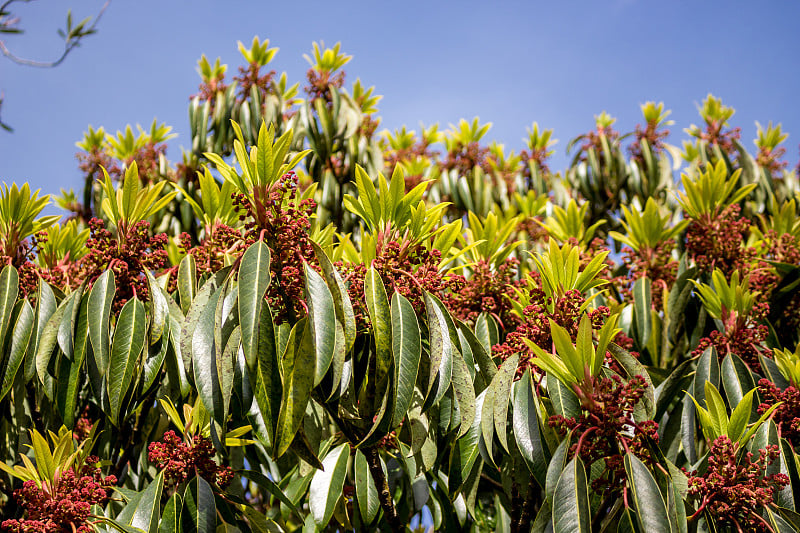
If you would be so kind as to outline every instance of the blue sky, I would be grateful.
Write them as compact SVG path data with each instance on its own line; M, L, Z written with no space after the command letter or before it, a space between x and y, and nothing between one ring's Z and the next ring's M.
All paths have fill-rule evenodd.
M166 156L173 161L180 160L180 146L188 146L187 98L197 90L196 62L202 53L228 63L231 75L241 63L236 41L250 42L255 34L281 48L272 67L288 73L290 81L303 81L313 41L342 42L342 51L354 56L347 69L349 86L357 77L384 97L379 106L383 129L439 122L441 127L473 116L494 124L487 137L519 151L532 121L553 129L559 141L551 168L565 167L567 140L592 128L594 115L604 110L618 118L617 129L631 132L641 117L639 105L649 100L663 101L676 122L669 141L678 145L686 136L682 129L699 122L696 105L710 92L738 110L731 123L742 128L744 144L752 148L756 122L780 121L789 133L786 160L796 165L800 140L800 35L797 31L800 2L649 2L633 0L540 2L302 2L113 0L101 21L98 34L88 38L58 69L41 70L18 66L0 57L0 89L6 95L1 118L15 128L14 134L0 133L0 181L27 181L47 194L82 184L73 146L90 124L114 133L129 124L148 126L154 118L171 125L179 136L171 142ZM96 13L103 0L39 1L14 5L27 34L7 38L7 44L20 54L42 60L59 55L57 32L70 5L77 19Z

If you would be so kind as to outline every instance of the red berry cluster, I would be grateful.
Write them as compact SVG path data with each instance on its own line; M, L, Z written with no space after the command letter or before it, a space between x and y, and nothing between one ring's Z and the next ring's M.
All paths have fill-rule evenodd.
M52 488L44 484L41 488L32 480L25 481L22 488L14 491L14 497L27 514L27 519L10 519L2 522L2 529L15 533L89 533L94 530L90 523L92 505L104 506L109 499L117 480L114 475L103 476L99 468L95 466L100 460L96 457L89 457L78 473L72 467L63 472L54 482Z
M495 269L486 260L481 260L471 267L472 272L468 280L461 276L452 276L451 291L445 296L444 303L456 317L465 322L472 325L479 314L485 312L495 317L504 329L510 329L519 325L519 319L511 313L511 302L515 295L513 288L521 286L521 282L516 279L518 270L519 262L516 258L510 258ZM457 286L452 286L454 281Z
M695 262L700 270L711 273L715 268L720 268L728 277L735 270L743 270L754 255L755 250L744 246L751 222L747 218L739 217L740 207L737 203L726 208L715 216L707 215L700 219L692 220L687 229L687 239L686 248L689 255Z
M234 473L230 467L217 465L213 458L215 452L211 440L197 435L193 437L191 444L183 442L171 429L165 433L161 442L150 443L148 447L148 460L164 473L165 482L175 487L197 476L217 485L222 488L226 487L231 481Z
M759 457L753 462L753 454L749 452L737 460L739 446L723 434L713 442L708 459L708 469L704 476L698 476L696 472L689 473L687 495L699 502L697 510L689 520L691 521L706 511L717 520L736 527L736 531L771 532L772 528L759 514L761 509L773 503L773 494L789 484L789 477L779 473L765 476L767 466L773 463L781 455L778 446L773 445L759 451Z
M761 379L758 384L758 391L763 401L757 408L760 415L777 403L782 402L775 410L772 415L772 419L778 428L780 436L787 439L795 446L800 445L800 391L793 384L783 390L767 379Z
M233 199L241 213L240 217L245 223L245 244L249 245L260 239L265 241L271 252L270 266L272 281L268 289L267 298L274 313L277 324L288 321L293 323L307 312L304 296L305 278L303 271L304 262L313 266L318 263L308 235L316 205L313 199L298 200L298 179L294 172L288 172L266 190L255 189L253 201L242 195L235 195Z
M147 280L145 272L162 269L166 264L168 258L165 248L168 237L164 234L149 236L150 223L146 221L140 221L125 232L124 238L115 238L110 231L106 229L103 221L96 217L89 221L90 235L86 245L90 252L83 258L84 276L92 282L107 269L114 272L117 289L112 309L117 313L127 301L134 296L143 301L147 299L149 293Z
M492 347L493 354L504 361L516 353L521 354L517 373L520 377L527 368L531 368L532 372L539 372L532 365L531 360L535 355L523 339L529 339L543 349L549 351L552 347L552 342L549 319L566 329L573 339L577 336L578 326L581 316L580 307L586 300L578 290L569 290L561 297L556 299L552 313L547 309L551 299L547 298L542 288L534 287L530 292L530 303L523 311L524 315L522 323L518 325L514 331L508 334L504 342ZM594 329L601 329L604 320L610 313L609 308L602 306L597 309L588 311Z
M592 377L588 385L575 389L581 402L581 413L577 419L556 415L549 418L548 424L564 436L571 430L578 440L570 449L570 456L579 455L587 467L598 460L604 459L604 469L600 476L592 482L592 488L597 494L621 488L625 480L624 455L630 451L651 467L655 463L648 446L648 439L658 443L658 423L651 421L635 422L633 415L634 409L644 395L647 384L642 376L635 376L625 383L617 374L610 378Z

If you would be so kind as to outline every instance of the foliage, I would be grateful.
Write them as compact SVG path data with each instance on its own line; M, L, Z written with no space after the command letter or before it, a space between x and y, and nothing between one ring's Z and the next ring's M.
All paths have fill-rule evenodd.
M163 124L111 136L91 126L78 146L87 187L81 196L67 190L54 203L72 213L68 222L42 215L50 198L14 184L0 190L0 493L5 531L304 531L433 529L484 531L793 531L800 528L796 447L800 441L800 225L797 175L779 162L785 134L777 125L759 129L755 156L748 155L730 124L734 111L710 95L700 109L704 127L691 128L682 159L668 142L669 111L653 101L642 106L644 124L623 135L605 112L596 117L594 130L568 143L575 160L560 174L549 169L554 133L534 123L522 152L486 141L491 125L476 118L440 131L438 125L376 133L378 95L359 80L345 90L347 53L315 43L303 89L268 69L278 50L259 38L238 47L244 63L229 81L227 65L202 57L197 66L202 83L189 104L192 145L175 165L165 157L171 128Z

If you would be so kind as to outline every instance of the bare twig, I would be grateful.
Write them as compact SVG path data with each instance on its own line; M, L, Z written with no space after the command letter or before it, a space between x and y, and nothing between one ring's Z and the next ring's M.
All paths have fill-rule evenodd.
M0 39L0 52L9 59L14 62L21 65L39 68L52 68L61 64L73 49L79 45L83 37L87 36L95 32L95 28L110 4L111 0L106 1L91 24L86 30L82 30L80 34L72 39L69 35L65 36L65 47L60 57L53 61L38 61L20 57L11 52L4 41ZM18 0L7 0L0 8L0 13L3 13L9 5Z

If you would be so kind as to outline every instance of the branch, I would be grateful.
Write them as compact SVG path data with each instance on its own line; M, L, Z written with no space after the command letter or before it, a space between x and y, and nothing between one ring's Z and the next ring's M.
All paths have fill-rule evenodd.
M61 64L73 49L79 45L82 38L95 32L95 28L112 0L106 0L106 1L90 26L85 30L81 30L80 33L73 37L68 34L66 36L66 41L64 50L61 56L54 61L46 62L32 60L20 57L10 51L3 40L0 40L0 52L9 59L14 62L21 65L40 68L52 68ZM0 13L3 13L8 6L16 0L7 0L0 8Z

